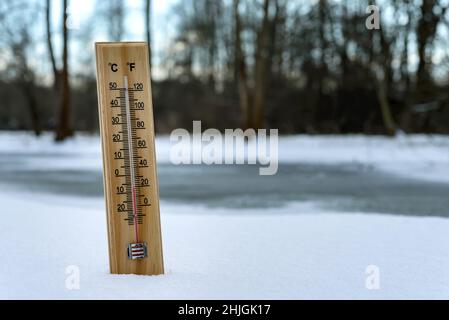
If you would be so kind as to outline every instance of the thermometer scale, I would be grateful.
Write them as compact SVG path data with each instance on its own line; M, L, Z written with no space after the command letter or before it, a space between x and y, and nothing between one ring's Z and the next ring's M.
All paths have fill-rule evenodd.
M97 86L98 92L100 128L102 144L103 162L104 190L106 202L110 268L112 274L131 274L154 275L163 273L162 243L161 238L158 187L156 170L153 117L149 68L148 45L143 42L117 42L115 43L96 43Z

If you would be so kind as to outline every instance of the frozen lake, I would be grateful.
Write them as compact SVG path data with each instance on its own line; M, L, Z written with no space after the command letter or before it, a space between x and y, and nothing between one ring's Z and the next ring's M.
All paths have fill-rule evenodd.
M275 176L258 176L258 166L219 166L191 165L177 166L164 163L158 165L158 170L161 200L182 204L199 204L211 207L228 208L272 208L284 206L290 202L300 201L317 203L322 208L339 212L367 212L422 216L432 216L449 217L449 184L410 179L382 172L368 165L354 163L338 164L280 164L278 172ZM15 188L46 193L95 197L102 197L102 174L100 170L76 168L72 169L39 167L39 163L45 164L49 162L66 163L72 161L73 156L64 154L16 153L2 153L0 160L0 183ZM34 165L29 167L30 158Z

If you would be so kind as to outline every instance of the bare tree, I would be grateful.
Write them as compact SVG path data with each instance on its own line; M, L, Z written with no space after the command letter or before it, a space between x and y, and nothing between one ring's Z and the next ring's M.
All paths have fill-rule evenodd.
M246 59L242 44L242 25L239 10L240 1L234 0L233 5L235 32L235 64L238 83L240 103L241 109L244 115L246 128L264 128L265 122L266 88L270 74L272 61L271 54L274 50L273 46L277 43L274 38L276 34L275 30L279 17L279 5L277 0L275 0L275 13L274 18L270 17L270 8L271 0L263 0L263 17L259 27L256 31L255 58L253 77L252 82L248 78ZM251 89L249 85L250 82L255 84Z
M57 127L56 132L56 140L61 141L73 134L70 121L70 93L69 76L68 53L68 43L69 33L67 25L68 15L67 8L68 10L68 0L63 0L63 20L62 32L63 38L62 59L63 65L61 75L61 99L59 111L59 115Z
M244 123L245 128L253 128L252 105L248 85L246 61L242 46L242 25L239 10L240 4L240 0L233 0L233 10L235 25L235 63L236 71L235 71L237 79L240 104L241 110L243 115Z
M152 1L150 0L145 0L145 19L146 39L148 44L149 56L150 76L151 78L152 72L152 48L151 25Z
M416 84L417 88L424 89L419 91L425 91L429 89L429 84L431 83L429 66L430 64L430 57L428 54L427 48L431 45L436 35L438 24L445 15L448 5L442 6L441 1L429 0L423 0L420 7L421 17L418 23L417 32L417 44L418 48L417 52L419 59ZM418 100L420 94L418 91Z
M56 62L53 46L52 40L51 19L51 0L46 0L45 13L46 32L47 42L47 46L49 54L51 64L53 72L53 85L56 92L59 92L59 84L60 72L57 67Z
M23 28L19 31L20 37L19 42L11 43L12 51L15 56L16 69L18 72L16 82L17 87L21 89L27 102L32 128L36 136L40 135L42 131L36 93L35 76L33 71L29 66L26 50L28 48L30 41L30 36L28 28Z
M257 47L255 61L255 76L254 99L254 128L263 128L265 119L265 102L266 96L265 92L268 79L267 79L269 64L268 66L270 47L270 31L269 33L270 23L269 12L270 0L264 0L263 9L263 18L260 30L258 33L257 42Z
M109 32L113 41L121 41L123 37L124 33L124 17L125 13L124 8L124 0L111 0L106 2L106 5L108 5L105 18L109 26Z
M387 37L385 29L381 26L380 30L378 30L380 52L377 53L377 59L374 57L373 65L375 76L375 80L377 84L377 95L384 125L387 135L394 135L396 131L396 125L392 115L391 108L389 101L389 90L393 76L392 66L391 68L393 58L391 50L398 35L397 31L392 33L391 37Z
M0 12L0 20L3 31L3 35L2 40L9 50L14 58L8 64L7 70L14 70L10 79L15 88L19 90L24 98L32 129L37 137L42 133L42 127L39 107L36 95L36 76L34 71L30 65L29 52L32 48L33 44L31 33L34 20L36 17L36 11L34 6L25 3L17 2L15 8L13 4L6 4L5 11ZM19 23L17 23L16 14L21 14L24 16ZM9 21L6 17L10 17ZM18 102L18 99L13 100Z

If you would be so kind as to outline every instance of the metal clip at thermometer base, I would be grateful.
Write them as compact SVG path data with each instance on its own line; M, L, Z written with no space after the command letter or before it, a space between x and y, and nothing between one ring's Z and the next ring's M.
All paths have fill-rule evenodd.
M130 244L129 243L127 252L128 256L128 259L132 260L143 259L147 257L148 255L147 248L147 244L145 243L132 243L134 244Z

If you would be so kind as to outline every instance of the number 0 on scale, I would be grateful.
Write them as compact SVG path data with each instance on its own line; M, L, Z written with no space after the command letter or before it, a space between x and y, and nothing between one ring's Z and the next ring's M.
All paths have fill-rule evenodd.
M163 264L157 176L156 171L153 116L147 44L143 42L121 42L117 43L96 43L97 82L99 106L99 114L103 156L104 190L106 201L110 266L111 274L135 274L154 275L163 273Z

